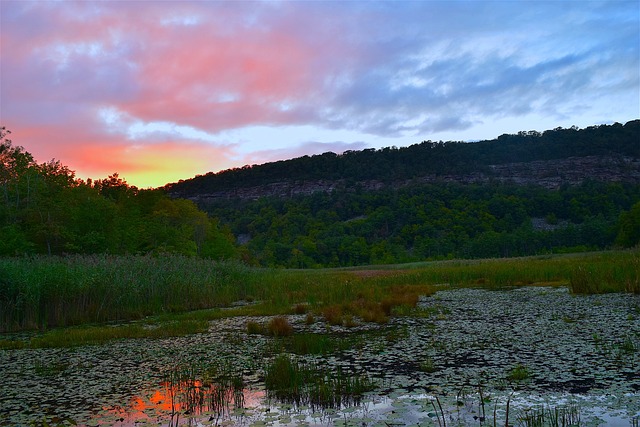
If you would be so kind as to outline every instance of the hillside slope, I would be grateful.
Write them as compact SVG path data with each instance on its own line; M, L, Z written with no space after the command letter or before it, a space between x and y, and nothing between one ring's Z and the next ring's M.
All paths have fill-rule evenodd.
M209 174L168 186L171 195L191 198L234 234L246 261L260 265L298 268L393 263L448 258L503 257L608 248L614 245L633 245L637 239L627 239L640 209L640 120L627 123L583 129L557 129L543 133L523 132L477 143L425 142L405 148L390 148L347 152L341 155L330 153Z
M261 197L289 197L356 187L367 190L378 190L384 188L398 188L418 183L452 182L461 183L513 183L521 185L539 185L550 189L559 188L562 184L576 185L588 180L640 184L640 119L624 124L595 126L579 130L575 128L565 129L559 128L541 133L533 131L501 136L493 140L472 143L427 141L404 148L388 148L346 152L340 155L329 153L211 173L169 185L164 188L173 196L192 199L204 204L217 199L257 199Z

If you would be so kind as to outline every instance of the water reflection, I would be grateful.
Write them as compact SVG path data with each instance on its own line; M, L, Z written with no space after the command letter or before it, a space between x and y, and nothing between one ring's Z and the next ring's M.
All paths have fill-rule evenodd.
M246 408L254 408L260 405L265 396L265 391L249 388L240 389L226 386L218 383L211 383L201 380L182 380L178 382L166 381L162 382L158 388L146 391L131 398L126 406L104 407L101 415L95 420L98 425L111 425L123 427L134 427L147 425L160 426L189 426L216 425L225 420L234 425L241 425L247 413Z

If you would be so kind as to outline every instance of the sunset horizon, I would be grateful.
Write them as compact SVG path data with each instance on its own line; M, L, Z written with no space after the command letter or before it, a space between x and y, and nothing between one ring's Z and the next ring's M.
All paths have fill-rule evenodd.
M41 163L57 158L80 178L101 179L115 173L137 188L154 188L210 172L328 152L412 145L425 140L462 141L493 139L504 133L621 123L640 118L640 3L633 1L573 3L561 2L320 2L39 2L3 1L0 5L0 124L10 130L14 144L25 147Z

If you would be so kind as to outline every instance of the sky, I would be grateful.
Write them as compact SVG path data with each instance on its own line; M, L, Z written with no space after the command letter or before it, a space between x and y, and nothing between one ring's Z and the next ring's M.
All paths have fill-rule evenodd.
M624 122L640 118L640 1L482 1L152 1L0 1L0 124L12 131L11 139L41 162L56 159L76 172L77 178L104 178L116 172L130 184L143 188L155 187L209 172L326 152L411 145L425 140L470 141L494 138L504 133Z

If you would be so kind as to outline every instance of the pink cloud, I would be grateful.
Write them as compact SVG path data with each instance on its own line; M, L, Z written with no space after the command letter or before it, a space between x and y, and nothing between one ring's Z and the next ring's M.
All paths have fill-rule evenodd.
M334 65L325 60L328 54L349 57L338 33L325 34L321 39L301 37L291 26L301 26L300 21L316 21L318 16L309 17L288 13L278 5L251 3L171 3L171 8L161 2L82 2L66 4L6 2L3 6L2 59L2 124L14 130L15 141L43 161L55 157L87 176L118 172L125 177L144 167L169 174L171 168L164 158L172 158L183 178L219 168L231 167L228 148L199 140L186 141L130 140L126 127L133 123L168 122L211 133L256 124L288 124L313 119L312 107L321 98L323 77ZM107 124L99 114L106 109L116 111L126 120ZM257 22L262 14L270 14L266 24Z
M568 123L583 126L612 119L623 121L637 117L637 20L620 20L620 16L637 16L637 7L628 2L570 7L544 1L531 8L515 2L472 2L465 5L449 2L336 2L73 1L57 2L0 0L0 123L14 131L15 141L40 157L72 157L87 144L117 148L148 145L147 154L161 143L191 144L214 153L227 153L228 148L216 143L218 136L257 126L320 128L361 134L353 138L359 142L373 135L394 138L438 139L432 132L456 132L455 139L479 138L477 124L526 117L551 128ZM149 133L132 142L128 127L137 123L149 126L160 123L193 128L198 136ZM116 111L123 120L108 123L101 115L105 111ZM289 152L295 152L311 135L301 135ZM143 163L153 156L128 156L125 161ZM85 164L67 164L72 169L83 170ZM20 133L36 135L20 141ZM543 23L531 17L547 16ZM262 154L270 158L268 146ZM339 135L328 140L344 140Z

